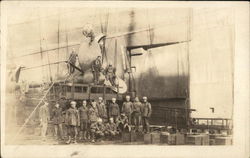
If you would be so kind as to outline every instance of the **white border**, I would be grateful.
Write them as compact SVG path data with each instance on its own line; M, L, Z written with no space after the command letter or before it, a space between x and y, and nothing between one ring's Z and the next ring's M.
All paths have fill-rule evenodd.
M249 3L247 2L148 2L150 1L142 2L123 1L121 2L100 2L81 2L77 1L73 2L65 2L61 1L53 2L46 1L38 2L26 1L18 2L7 2L5 1L1 3L1 75L1 127L1 149L3 157L26 157L70 157L70 154L74 151L79 151L79 155L82 157L158 157L218 157L227 157L240 158L247 157L249 152L249 72ZM152 145L142 146L104 145L84 145L68 146L64 145L60 146L34 146L8 146L4 145L4 117L5 119L4 111L5 99L4 101L5 83L5 70L7 26L6 25L6 9L9 7L24 7L22 6L57 7L125 7L169 7L173 8L188 7L199 7L203 8L214 7L235 7L235 18L236 22L235 27L235 57L234 61L235 65L234 96L234 146L214 146L210 147L204 146L156 146Z

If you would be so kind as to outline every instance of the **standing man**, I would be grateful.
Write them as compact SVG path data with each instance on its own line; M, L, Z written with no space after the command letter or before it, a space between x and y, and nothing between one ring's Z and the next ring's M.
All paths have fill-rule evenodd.
M122 111L121 109L122 113L123 113L127 116L129 123L130 126L131 124L131 120L132 108L133 104L130 100L130 96L128 94L126 97L126 101L124 102L122 106Z
M88 110L89 122L90 126L88 127L90 127L91 141L94 142L95 140L95 131L91 130L91 126L93 128L97 122L98 116L98 110L96 106L96 102L93 100L92 100L90 108Z
M54 132L55 136L56 137L60 140L64 139L63 138L62 122L63 120L62 112L62 108L60 106L58 102L57 104L56 102L55 107L52 111L52 118L54 126L55 134ZM59 130L59 135L58 133Z
M78 56L74 48L73 48L69 58L68 61L69 62L68 66L69 70L69 74L73 74L75 70L75 69L72 65L76 66L74 65L76 65L76 61Z
M115 86L115 77L116 79L115 70L116 72L115 68L112 68L114 67L110 64L109 64L105 71L105 74L106 80L110 81L111 85L114 86Z
M68 127L68 136L69 140L65 143L69 144L70 143L72 138L74 139L73 142L73 143L77 144L77 142L76 141L78 132L77 131L77 126L81 125L80 124L79 113L77 109L76 108L76 103L75 101L71 101L70 105L72 106L66 111L66 116L65 121Z
M83 100L82 105L78 110L79 110L80 122L80 141L81 139L85 140L87 139L87 135L88 123L88 111L87 104L86 100Z
M104 102L102 97L100 97L99 96L97 105L98 113L99 117L102 119L103 123L109 122L108 121L108 119L106 106Z
M138 97L136 97L134 102L133 105L133 109L132 107L133 111L133 115L132 113L133 117L133 121L135 126L135 130L138 131L139 129L140 124L141 126L141 118L142 110L142 106L141 102L140 102Z
M45 102L44 103L39 109L39 115L41 128L41 132L42 140L45 141L46 139L46 134L47 130L48 122L50 118L49 113L48 104L49 103Z
M119 106L116 102L116 98L112 98L112 103L110 104L109 111L109 116L111 119L112 117L115 123L117 122L117 119L120 114L120 110Z
M99 84L99 80L100 74L102 70L102 65L101 56L99 56L93 61L92 66L92 70L94 81L95 84Z
M152 111L151 106L151 104L147 101L147 97L145 96L143 97L142 110L142 119L143 125L143 129L147 134L149 131L149 119L151 116Z

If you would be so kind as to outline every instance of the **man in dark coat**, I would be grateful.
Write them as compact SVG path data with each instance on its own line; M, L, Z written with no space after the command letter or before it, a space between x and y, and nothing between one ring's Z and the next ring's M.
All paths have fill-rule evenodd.
M111 85L114 86L115 86L115 81L116 75L115 74L116 70L110 63L106 69L105 70L105 74L104 72L106 79L106 80L110 81Z
M130 101L130 96L127 95L126 97L126 101L123 103L121 111L123 112L121 113L123 113L127 116L129 123L130 124L131 124L131 120L132 108L133 103Z
M117 124L118 131L121 133L122 132L130 132L131 130L131 126L129 124L127 116L123 113L118 117L116 124Z
M151 104L147 101L147 97L144 96L143 98L142 109L142 117L143 129L147 134L149 131L149 119L151 116L152 111L151 106Z
M87 138L88 122L89 117L88 116L88 111L87 104L86 100L83 100L82 105L78 110L79 110L80 122L80 141L81 139L86 140Z
M71 142L71 138L75 139L72 141L76 144L78 142L76 142L78 131L77 133L77 128L80 124L79 113L77 109L76 108L76 103L75 101L71 101L71 106L66 112L65 124L67 125L68 129L68 136L69 140L65 143L69 144Z
M62 109L59 104L60 103L56 103L55 106L55 107L52 111L52 120L54 125L55 137L57 137L59 139L63 139L63 135L62 124L63 118L62 113ZM58 133L59 130L59 135Z
M103 137L104 139L105 127L103 123L101 118L97 118L99 119L94 123L92 123L90 127L92 138L91 142L93 142L93 143L97 140L95 139L102 141Z
M139 131L137 130L139 130L139 126L141 125L141 118L142 110L142 106L141 102L140 102L138 97L136 97L134 102L133 105L133 109L132 107L133 111L133 115L132 113L133 117L133 121L135 126L135 130Z
M102 119L103 123L104 123L108 122L107 109L102 97L97 98L99 99L99 100L97 104L98 114L101 119Z
M92 71L94 79L94 83L97 84L99 84L99 80L100 74L102 70L102 65L101 56L99 56L96 58L97 59L93 61L92 66Z
M106 124L106 129L105 133L107 136L111 136L111 138L115 138L113 137L119 134L119 133L117 129L117 126L114 122L113 117L112 119L111 117L109 123Z
M74 65L76 65L76 61L78 56L74 48L72 49L72 53L71 53L69 58L68 61L69 62L68 66L69 70L69 74L73 74L75 70L75 69L72 65L76 66Z
M109 118L113 118L113 119L116 124L117 120L117 119L120 114L120 110L119 106L116 102L116 98L112 98L112 102L109 107Z
M98 110L96 106L96 103L93 99L88 110L89 124L90 126L91 127L94 127L97 122L98 116ZM89 130L90 133L91 139L93 142L95 138L95 131L94 133L92 129L91 131L91 128L90 128L90 132Z

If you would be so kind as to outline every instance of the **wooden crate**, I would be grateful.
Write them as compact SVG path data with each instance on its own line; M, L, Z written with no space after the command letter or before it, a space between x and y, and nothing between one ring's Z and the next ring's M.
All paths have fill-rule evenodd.
M161 132L160 141L160 143L165 144L169 143L168 142L168 139L169 133L167 132Z
M215 139L210 139L209 141L209 145L215 145Z
M145 135L144 133L144 143L147 144L151 144L151 134L150 133L146 133Z
M122 134L122 141L125 142L130 142L131 140L131 138L130 133L124 132Z
M154 144L159 144L160 142L160 133L151 133L151 143Z
M232 137L216 137L215 140L215 145L232 145Z
M168 135L168 137L167 144L172 145L176 145L176 134L172 134Z
M202 134L202 145L209 145L210 144L209 141L209 135L208 134L204 134L203 136Z
M186 144L195 145L202 145L202 137L199 135L187 135L186 140Z
M135 131L131 131L130 134L130 141L133 142L137 141L137 136Z
M185 135L183 134L178 133L174 135L176 136L175 140L176 141L175 144L178 145L184 145L185 143Z
M136 132L136 141L144 141L143 134L142 132Z

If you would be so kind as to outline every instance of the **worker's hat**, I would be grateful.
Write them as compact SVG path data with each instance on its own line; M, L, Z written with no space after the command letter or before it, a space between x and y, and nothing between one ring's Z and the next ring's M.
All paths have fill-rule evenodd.
M97 122L102 123L102 119L100 118L98 118Z
M121 116L125 116L125 114L123 113L121 113Z
M96 38L95 38L98 43L104 38L107 36L103 34L99 34L101 35L96 36Z
M70 104L73 105L73 104L76 105L76 102L75 101L71 101Z

